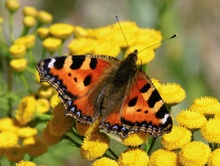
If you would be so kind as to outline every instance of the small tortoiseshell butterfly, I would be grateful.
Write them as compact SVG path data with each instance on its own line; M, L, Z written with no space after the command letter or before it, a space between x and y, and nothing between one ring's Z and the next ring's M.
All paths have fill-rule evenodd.
M88 124L92 124L99 116L101 119L100 128L108 131L106 132L113 132L125 137L129 134L139 132L139 131L148 132L155 137L171 131L172 125L172 119L165 105L158 92L155 88L150 79L142 70L136 67L137 55L138 51L136 49L133 53L129 54L127 58L121 61L113 57L101 55L81 55L53 57L42 60L35 65L40 75L41 82L47 82L56 88L65 107L67 116L71 116L81 123Z

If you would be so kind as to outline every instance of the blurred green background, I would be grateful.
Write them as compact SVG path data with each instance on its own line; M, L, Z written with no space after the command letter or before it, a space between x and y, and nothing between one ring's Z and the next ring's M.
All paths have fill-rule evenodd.
M155 0L113 0L109 1L105 0L41 0L34 1L26 0L20 0L21 6L15 17L16 22L15 35L19 36L22 26L22 7L27 6L32 6L40 10L44 10L50 12L54 17L54 23L59 22L64 22L81 26L85 28L93 28L115 23L115 15L118 15L121 21L126 20L135 22L141 27L155 28L161 31L164 38L167 38L176 33L178 37L163 44L156 52L157 55L153 62L149 63L148 72L149 76L160 80L161 83L171 82L175 82L179 84L185 89L187 97L184 101L177 106L173 107L173 111L174 117L180 110L188 108L195 98L203 96L213 96L220 99L220 72L220 35L219 31L220 27L220 1L214 0L209 1L205 0ZM40 164L55 165L90 165L89 161L81 160L79 151L66 142L61 142L65 146L57 145L49 149L50 153L36 159ZM4 6L4 1L0 0L0 16L4 17L7 23L7 12ZM3 33L8 34L6 24ZM67 48L63 53L68 53Z

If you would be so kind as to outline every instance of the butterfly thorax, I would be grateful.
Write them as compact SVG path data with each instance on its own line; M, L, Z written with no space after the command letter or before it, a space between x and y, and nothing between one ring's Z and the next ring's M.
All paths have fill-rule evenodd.
M116 74L115 78L115 82L124 83L128 82L131 77L133 77L136 72L136 68L137 54L137 50L133 51L135 52L129 54L126 59L122 60L120 65Z

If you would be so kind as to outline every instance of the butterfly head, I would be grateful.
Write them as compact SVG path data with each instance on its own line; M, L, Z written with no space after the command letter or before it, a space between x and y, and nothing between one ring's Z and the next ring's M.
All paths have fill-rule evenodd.
M135 50L133 51L135 52L130 53L127 58L130 59L132 59L135 63L137 61L137 57L138 51L137 49Z

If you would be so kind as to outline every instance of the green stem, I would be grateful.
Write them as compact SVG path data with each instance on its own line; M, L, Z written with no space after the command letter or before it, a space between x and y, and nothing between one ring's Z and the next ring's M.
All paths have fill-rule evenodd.
M36 64L35 60L33 56L32 49L29 49L27 52L27 54L30 60L31 64L31 65L35 65Z
M108 149L108 150L112 155L112 157L113 155L115 159L118 159L118 156L113 152L111 148Z
M46 56L46 50L43 46L42 51L42 58L43 60Z
M64 42L66 41L62 40L62 43L58 51L58 56L61 56L63 52Z
M76 146L80 148L81 146L81 144L80 144L70 137L69 135L65 134L63 138L68 140L75 144Z
M151 154L152 149L156 141L156 138L155 137L151 137L151 139L149 136L149 141L148 141L145 149L148 154Z
M8 70L7 79L7 89L8 93L11 93L12 87L12 70L9 66ZM11 117L12 109L12 100L9 96L7 103L8 101L8 107L9 109L8 116ZM9 64L9 63L10 62L6 63Z
M9 16L9 30L11 43L15 42L14 41L14 33L13 29L14 25L14 13L11 13L10 11Z
M20 37L27 35L30 29L31 28L29 28L25 26L24 26L20 35Z
M30 72L30 73L35 75L36 74L36 70L29 66L27 66L26 70Z
M30 87L23 73L24 72L20 73L19 74L18 73L19 77L27 90L31 95L32 93L31 88Z

